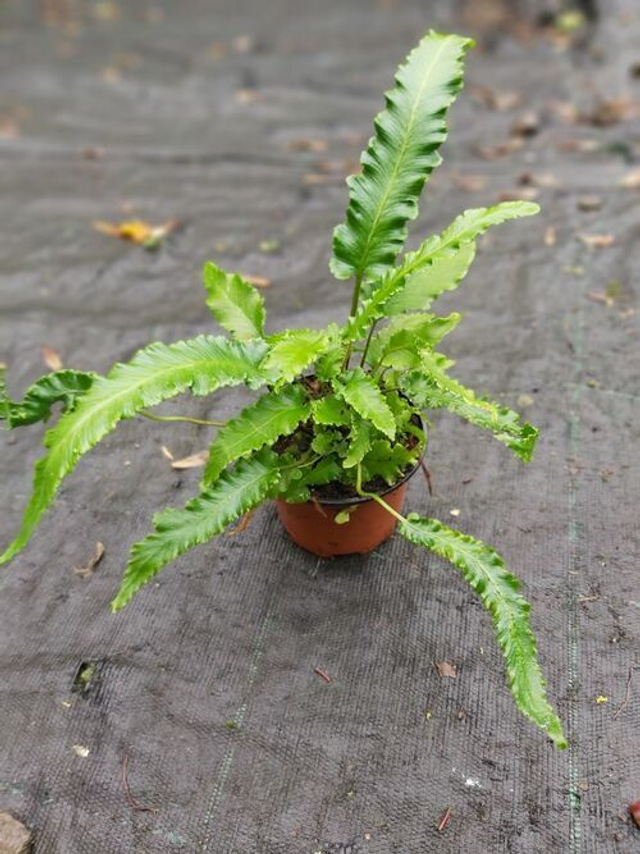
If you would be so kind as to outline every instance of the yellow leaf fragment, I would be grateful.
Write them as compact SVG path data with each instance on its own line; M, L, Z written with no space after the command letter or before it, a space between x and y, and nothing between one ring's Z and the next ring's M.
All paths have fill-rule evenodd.
M95 229L101 233L140 245L146 248L155 248L175 229L178 223L176 219L172 219L161 225L154 226L143 220L128 220L117 223L111 223L97 220L93 224Z
M205 449L192 455L186 457L178 460L171 460L171 466L173 469L182 470L204 466L209 456L209 451Z
M59 353L54 349L44 345L41 349L42 356L45 363L52 371L58 371L62 369L63 363Z

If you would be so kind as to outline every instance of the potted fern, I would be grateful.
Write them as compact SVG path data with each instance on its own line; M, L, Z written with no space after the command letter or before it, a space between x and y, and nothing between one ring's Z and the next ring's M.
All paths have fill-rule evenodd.
M401 65L362 160L362 172L348 179L350 196L346 219L334 232L331 270L338 279L354 279L350 313L344 325L266 333L264 298L249 282L208 262L203 273L209 308L230 337L207 334L171 344L153 343L103 376L67 370L52 372L31 385L20 402L10 400L0 374L0 416L10 429L49 418L54 404L62 404L63 416L45 438L46 455L36 464L33 492L19 532L0 559L4 564L25 546L65 476L72 471L80 457L125 419L152 414L148 409L187 390L198 396L241 383L262 393L254 402L220 428L210 446L200 494L180 509L166 509L154 518L154 532L135 545L112 609L118 611L165 566L195 546L207 542L264 501L275 499L283 524L299 544L320 554L362 553L376 546L397 526L400 536L451 561L491 613L506 662L509 685L520 709L560 747L567 746L560 722L549 703L520 584L492 548L435 520L401 512L405 486L426 451L428 429L422 414L444 408L487 430L522 460L530 461L538 431L509 409L477 396L449 375L452 362L439 352L440 341L461 321L458 313L438 317L429 310L437 296L456 287L473 262L476 240L490 226L537 213L537 205L519 201L465 211L445 229L399 259L424 184L441 159L437 150L446 137L446 114L462 85L463 57L473 43L467 38L430 31Z

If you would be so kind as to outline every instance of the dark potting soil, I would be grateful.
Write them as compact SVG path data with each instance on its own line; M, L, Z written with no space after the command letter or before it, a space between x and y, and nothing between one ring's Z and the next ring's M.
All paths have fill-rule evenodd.
M463 324L442 344L462 382L521 411L543 431L533 463L523 467L502 445L449 415L434 415L429 450L434 496L416 476L409 484L406 508L441 519L496 546L523 581L549 689L572 743L560 754L514 709L488 615L454 568L396 536L372 555L322 562L292 546L269 505L257 512L243 533L219 538L168 567L117 617L108 611L132 543L149 532L153 512L182 504L197 492L200 470L173 471L161 446L178 458L207 448L211 433L202 427L129 420L78 464L27 550L0 572L0 806L34 830L34 854L425 854L549 854L631 854L640 844L626 809L639 798L636 744L640 718L638 555L640 482L638 147L638 3L612 0L569 36L536 26L539 13L564 9L559 2L388 0L234 0L133 3L5 2L0 5L2 96L0 104L0 353L16 395L44 370L41 346L54 348L68 367L103 371L155 338L170 341L215 329L198 278L209 256L228 269L267 278L268 329L323 326L347 315L351 292L327 273L332 228L343 216L347 195L342 178L354 167L398 62L429 25L477 37L441 166L429 183L411 241L446 226L459 211L527 193L543 204L541 216L495 229L482 239L474 268L459 290L442 298L437 312L464 311ZM0 437L0 543L7 544L19 524L43 430L36 426ZM179 218L182 226L154 253L95 232L91 223L139 217L156 224ZM162 412L228 419L249 397L227 390L211 400L184 397ZM106 551L91 573L79 574L101 541ZM441 678L433 662L455 666L456 677ZM527 112L528 137L513 133Z

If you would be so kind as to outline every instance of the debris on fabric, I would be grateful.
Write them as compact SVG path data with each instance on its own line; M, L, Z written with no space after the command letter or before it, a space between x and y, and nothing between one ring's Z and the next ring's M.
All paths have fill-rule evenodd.
M103 543L98 540L95 545L93 554L89 559L86 564L79 566L74 566L73 569L74 573L83 577L87 577L91 575L97 565L101 560L105 552L105 547Z
M178 220L172 219L163 224L154 226L142 220L129 220L118 223L111 223L97 220L93 224L95 229L103 234L136 244L148 249L153 249L159 247L169 234L178 226Z
M72 747L73 752L78 756L82 758L87 758L90 754L90 748L84 745L78 744L74 744Z
M457 671L455 666L445 661L440 662L435 662L435 666L439 676L443 678L455 678L457 675Z
M331 684L333 680L331 676L324 670L319 667L315 667L314 672L323 679L326 683Z
M60 371L63 367L63 362L58 352L53 348L44 345L41 349L43 359L48 368L53 371Z
M20 822L8 813L2 812L0 815L0 854L28 854L31 848L32 836L31 832Z
M173 469L182 470L204 466L208 459L209 451L206 449L177 460L171 458L170 464Z

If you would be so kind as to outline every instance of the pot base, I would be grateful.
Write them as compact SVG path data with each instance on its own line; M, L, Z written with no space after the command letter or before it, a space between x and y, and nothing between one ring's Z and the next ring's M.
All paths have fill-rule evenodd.
M280 521L292 540L300 547L320 557L368 553L388 539L396 528L397 520L373 499L351 504L311 502L292 504L278 498L275 503ZM406 492L406 482L384 495L384 501L397 511L401 511ZM349 513L349 519L340 525L335 520L336 515Z

